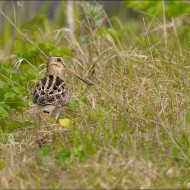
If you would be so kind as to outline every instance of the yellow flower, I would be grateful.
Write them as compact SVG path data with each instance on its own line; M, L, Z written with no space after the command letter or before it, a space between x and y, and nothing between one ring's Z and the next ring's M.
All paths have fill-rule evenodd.
M67 119L69 118L65 118L63 119L59 119L59 122L61 126L63 126L68 127L71 121L72 120Z

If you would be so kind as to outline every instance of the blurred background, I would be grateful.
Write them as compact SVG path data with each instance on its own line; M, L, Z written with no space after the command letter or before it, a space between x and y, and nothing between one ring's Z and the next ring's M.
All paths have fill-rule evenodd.
M175 21L176 26L181 26L189 23L190 5L190 1L178 1L172 0L170 1L88 1L89 4L99 4L106 13L108 17L115 29L118 37L121 37L124 32L126 32L127 28L133 28L131 30L127 31L129 36L131 31L135 32L138 35L144 31L144 27L142 27L143 22L143 18L148 19L149 21L155 18L159 18L164 22L166 27L170 28L169 22ZM22 25L25 22L32 20L32 19L41 17L41 22L46 19L52 23L46 23L53 28L58 28L67 27L75 31L80 27L80 22L88 15L85 15L83 7L84 7L85 1L0 1L0 9L18 26ZM0 39L0 43L3 41L8 39L10 33L12 33L14 28L10 27L10 23L6 22L5 18L0 17L0 30L1 34L6 32ZM91 14L89 8L89 12L96 20L96 15L98 18L98 10L94 10L94 16L92 12ZM103 21L100 25L108 26L108 22ZM161 23L158 22L156 27L161 28ZM165 21L162 20L164 15L165 19L164 17ZM35 20L31 25L34 25ZM40 22L40 19L37 21Z
M68 9L69 4L71 5L74 10L76 12L77 12L79 7L78 5L80 1L46 1L42 0L42 1L3 1L0 2L0 6L1 10L5 11L9 11L9 14L13 13L13 7L14 5L16 11L18 11L22 6L28 14L32 17L38 14L42 13L46 15L48 19L54 20L52 19L54 19L61 14L63 15L62 21L64 21L66 15L65 15ZM126 15L131 15L129 16L135 17L137 14L137 12L132 11L132 9L123 5L126 4L122 1L96 1L98 2L93 1L89 1L89 3L94 4L100 4L104 9L108 15L109 16L119 16L121 19L126 17ZM20 19L22 20L20 21L28 19L24 16L20 16L19 21ZM75 13L74 14L73 16L77 14ZM64 22L61 23L64 24Z
M95 28L102 32L109 32L113 37L113 33L118 39L128 41L128 47L134 46L133 38L134 39L133 33L137 38L145 31L144 27L143 18L149 22L152 20L156 20L159 22L153 22L150 32L163 30L163 26L169 30L172 26L172 22L177 27L179 36L183 43L184 33L189 33L189 23L190 5L189 1L178 1L172 0L170 1L89 1L87 3L96 5L99 4L106 13L113 28L108 30L108 23L105 17L101 15L101 11L97 9L91 10L87 8L87 12L84 12L85 1L0 1L0 8L14 23L17 27L21 27L34 32L40 33L49 32L55 29L66 27L74 31L77 36L80 31L77 29L81 28L81 22L87 17L91 16L97 24L99 19L99 26ZM0 46L4 46L7 41L12 38L15 31L8 21L1 16L0 19ZM40 24L46 28L42 30ZM136 42L138 42L138 38Z

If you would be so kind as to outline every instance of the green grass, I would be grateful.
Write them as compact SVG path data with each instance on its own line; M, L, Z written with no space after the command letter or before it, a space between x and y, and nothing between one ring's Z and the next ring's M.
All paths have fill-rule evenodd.
M68 188L104 188L108 189L127 188L137 189L142 188L190 188L189 172L190 168L190 68L189 35L188 30L189 22L184 26L182 22L177 22L178 16L172 26L167 29L167 40L164 36L163 18L157 17L134 20L129 20L121 25L116 21L114 30L111 26L100 26L97 31L89 29L88 33L79 34L79 27L75 32L75 38L65 29L57 33L57 27L42 16L37 16L33 21L43 35L44 41L42 41L39 32L35 27L31 30L32 23L16 26L37 45L47 55L55 54L65 57L67 66L82 76L86 76L95 85L90 87L65 73L65 79L70 92L69 99L69 106L63 110L59 118L69 118L72 122L69 127L62 127L54 124L51 118L46 125L41 126L40 136L46 136L44 145L40 149L36 142L37 135L36 130L38 123L35 114L36 108L32 102L30 94L37 78L41 78L44 74L39 72L45 67L46 60L42 54L22 36L15 32L13 39L5 45L5 41L1 41L1 48L5 53L0 53L1 67L1 79L0 88L4 90L0 97L2 108L0 115L1 130L0 137L0 188ZM18 66L18 61L13 68L11 62L21 57L25 59ZM7 28L12 27L6 18ZM70 41L66 40L69 35ZM55 137L53 140L52 131Z

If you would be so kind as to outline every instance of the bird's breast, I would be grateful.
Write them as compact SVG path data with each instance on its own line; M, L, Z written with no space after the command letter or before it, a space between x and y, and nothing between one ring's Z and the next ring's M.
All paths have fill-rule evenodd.
M47 75L47 76L40 80L37 84L34 89L33 96L33 102L40 106L53 105L57 106L60 105L65 105L67 101L68 88L67 90L67 88L64 80L57 76L49 75Z

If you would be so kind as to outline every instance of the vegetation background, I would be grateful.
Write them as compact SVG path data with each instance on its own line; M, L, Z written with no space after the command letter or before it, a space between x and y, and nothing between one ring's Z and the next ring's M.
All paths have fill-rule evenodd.
M114 188L176 188L190 189L190 80L190 1L166 1L100 1L96 2L74 1L0 1L0 121L0 188L14 189L35 188L103 188L107 189ZM40 148L36 142L37 138L36 129L40 126L36 116L36 106L32 104L31 95L36 80L43 77L46 63L46 56L59 55L65 58L67 66L83 77L93 82L95 86L89 87L80 81L65 74L65 78L70 92L68 105L60 115L60 119L68 118L69 124L63 127L58 121L55 125L51 118L40 127L40 135L44 141L44 145Z

